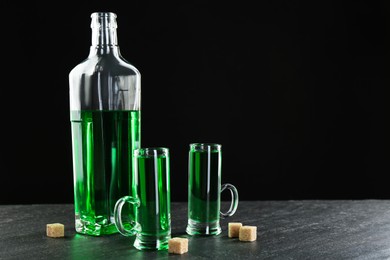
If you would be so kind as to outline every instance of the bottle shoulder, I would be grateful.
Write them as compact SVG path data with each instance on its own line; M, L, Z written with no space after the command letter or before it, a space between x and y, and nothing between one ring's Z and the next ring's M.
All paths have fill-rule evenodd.
M118 75L129 76L136 76L140 77L141 75L138 69L121 56L117 55L108 54L106 55L91 55L75 66L71 70L69 74L70 76L74 75L87 74L89 75L97 73L104 74L106 73L112 76Z

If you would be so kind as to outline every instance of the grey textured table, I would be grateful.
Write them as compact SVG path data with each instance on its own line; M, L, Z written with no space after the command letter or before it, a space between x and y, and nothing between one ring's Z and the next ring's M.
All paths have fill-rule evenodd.
M189 251L182 255L171 255L167 251L151 252L137 251L132 245L134 237L125 237L119 234L101 237L94 237L77 234L74 230L74 220L73 205L0 205L0 259L159 259L177 258L186 259L343 259L390 259L390 200L384 200L327 200L305 200L303 201L240 201L238 209L235 215L221 221L223 231L220 235L212 237L191 237L185 234L185 229L187 218L187 203L181 202L172 202L172 236L189 237ZM253 242L241 242L237 239L228 238L227 225L231 221L241 222L245 225L252 225L257 226L257 240ZM52 238L46 237L46 224L58 222L65 224L65 238Z

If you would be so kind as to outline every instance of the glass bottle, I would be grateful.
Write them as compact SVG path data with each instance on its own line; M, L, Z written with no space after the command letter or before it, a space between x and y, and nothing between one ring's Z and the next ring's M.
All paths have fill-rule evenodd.
M111 12L96 12L91 14L92 43L88 57L69 72L70 117L71 125L74 187L75 221L75 228L78 233L96 236L117 233L114 221L114 207L117 200L121 197L133 193L133 151L140 147L140 129L141 117L140 113L141 89L141 76L139 71L121 56L118 44L116 14Z

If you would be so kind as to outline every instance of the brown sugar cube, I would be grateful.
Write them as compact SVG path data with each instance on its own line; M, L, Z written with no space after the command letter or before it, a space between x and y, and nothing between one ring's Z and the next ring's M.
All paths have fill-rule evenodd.
M64 225L60 223L54 223L52 224L47 224L46 228L46 232L48 237L52 237L56 238L60 237L64 237Z
M257 227L255 226L241 226L239 232L239 240L242 241L250 241L248 242L255 241L257 238Z
M240 228L242 225L242 223L236 222L232 222L228 223L228 237L231 238L239 237L239 232Z
M188 252L188 240L187 238L173 237L175 238L171 238L168 242L168 251L169 253L178 254L182 254Z

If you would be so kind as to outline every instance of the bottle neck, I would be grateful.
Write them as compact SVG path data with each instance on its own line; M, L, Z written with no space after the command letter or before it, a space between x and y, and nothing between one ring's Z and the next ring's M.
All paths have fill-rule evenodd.
M106 54L110 53L115 54L119 54L119 49L117 35L117 29L116 14L109 12L96 12L91 14L91 22L92 38L91 42L90 55L102 54Z

